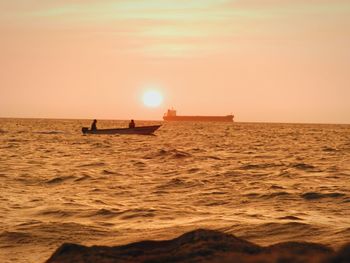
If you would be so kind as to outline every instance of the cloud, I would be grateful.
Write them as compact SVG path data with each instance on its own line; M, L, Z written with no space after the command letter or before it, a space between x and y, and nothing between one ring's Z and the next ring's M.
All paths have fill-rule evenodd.
M322 16L331 16L336 18L338 14L343 14L349 13L350 5L346 0L336 0L331 2L324 0L282 0L179 0L89 0L85 1L73 0L50 1L42 0L31 0L25 1L13 0L0 2L0 7L6 15L6 19L19 24L39 28L44 26L56 29L90 30L92 35L101 32L111 37L128 38L130 42L135 44L127 52L135 52L147 54L168 54L174 56L207 52L211 53L217 50L225 51L231 47L225 42L238 36L242 38L257 37L273 35L280 38L279 34L286 35L294 30L293 24L301 25L311 23L307 20L315 20L322 25Z

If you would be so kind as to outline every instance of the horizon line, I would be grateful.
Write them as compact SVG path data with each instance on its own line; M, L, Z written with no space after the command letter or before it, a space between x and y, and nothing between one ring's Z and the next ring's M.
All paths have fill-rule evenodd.
M255 124L253 123L260 124L295 124L308 125L306 124L315 125L350 125L350 123L331 123L309 122L290 122L270 121L234 121L229 123L237 123L250 124L248 123ZM89 121L96 119L96 118L71 118L43 117L4 117L0 116L0 119L18 119L39 120L91 120ZM175 123L187 123L196 122L194 121L165 121L162 119L149 120L143 119L133 119L136 121L145 121ZM130 121L130 119L113 119L97 118L97 119L97 120L108 121ZM201 121L199 121L195 123L201 123ZM211 122L209 121L209 123L213 123Z

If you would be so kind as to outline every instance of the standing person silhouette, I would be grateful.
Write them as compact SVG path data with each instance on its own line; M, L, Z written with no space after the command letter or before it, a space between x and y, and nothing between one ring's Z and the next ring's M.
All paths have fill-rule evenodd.
M135 128L135 123L133 119L132 119L129 124L129 128Z
M91 126L91 131L96 131L97 130L97 126L96 125L97 121L95 118Z

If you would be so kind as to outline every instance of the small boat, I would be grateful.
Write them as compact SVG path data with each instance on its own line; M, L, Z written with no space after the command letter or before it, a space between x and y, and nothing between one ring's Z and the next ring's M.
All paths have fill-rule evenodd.
M153 134L161 125L154 125L152 126L143 126L132 128L123 128L103 129L91 130L87 127L83 127L82 129L82 133L85 134L132 134L149 135Z

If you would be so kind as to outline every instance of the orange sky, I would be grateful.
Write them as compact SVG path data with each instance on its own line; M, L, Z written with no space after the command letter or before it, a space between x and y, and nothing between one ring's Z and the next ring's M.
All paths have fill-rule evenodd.
M217 115L235 114L237 121L350 123L350 2L346 0L82 0L10 0L0 0L0 117L94 118L105 119L160 119L167 108L172 106L178 110L178 114ZM165 99L159 108L147 108L142 102L143 92L151 88L160 91Z

